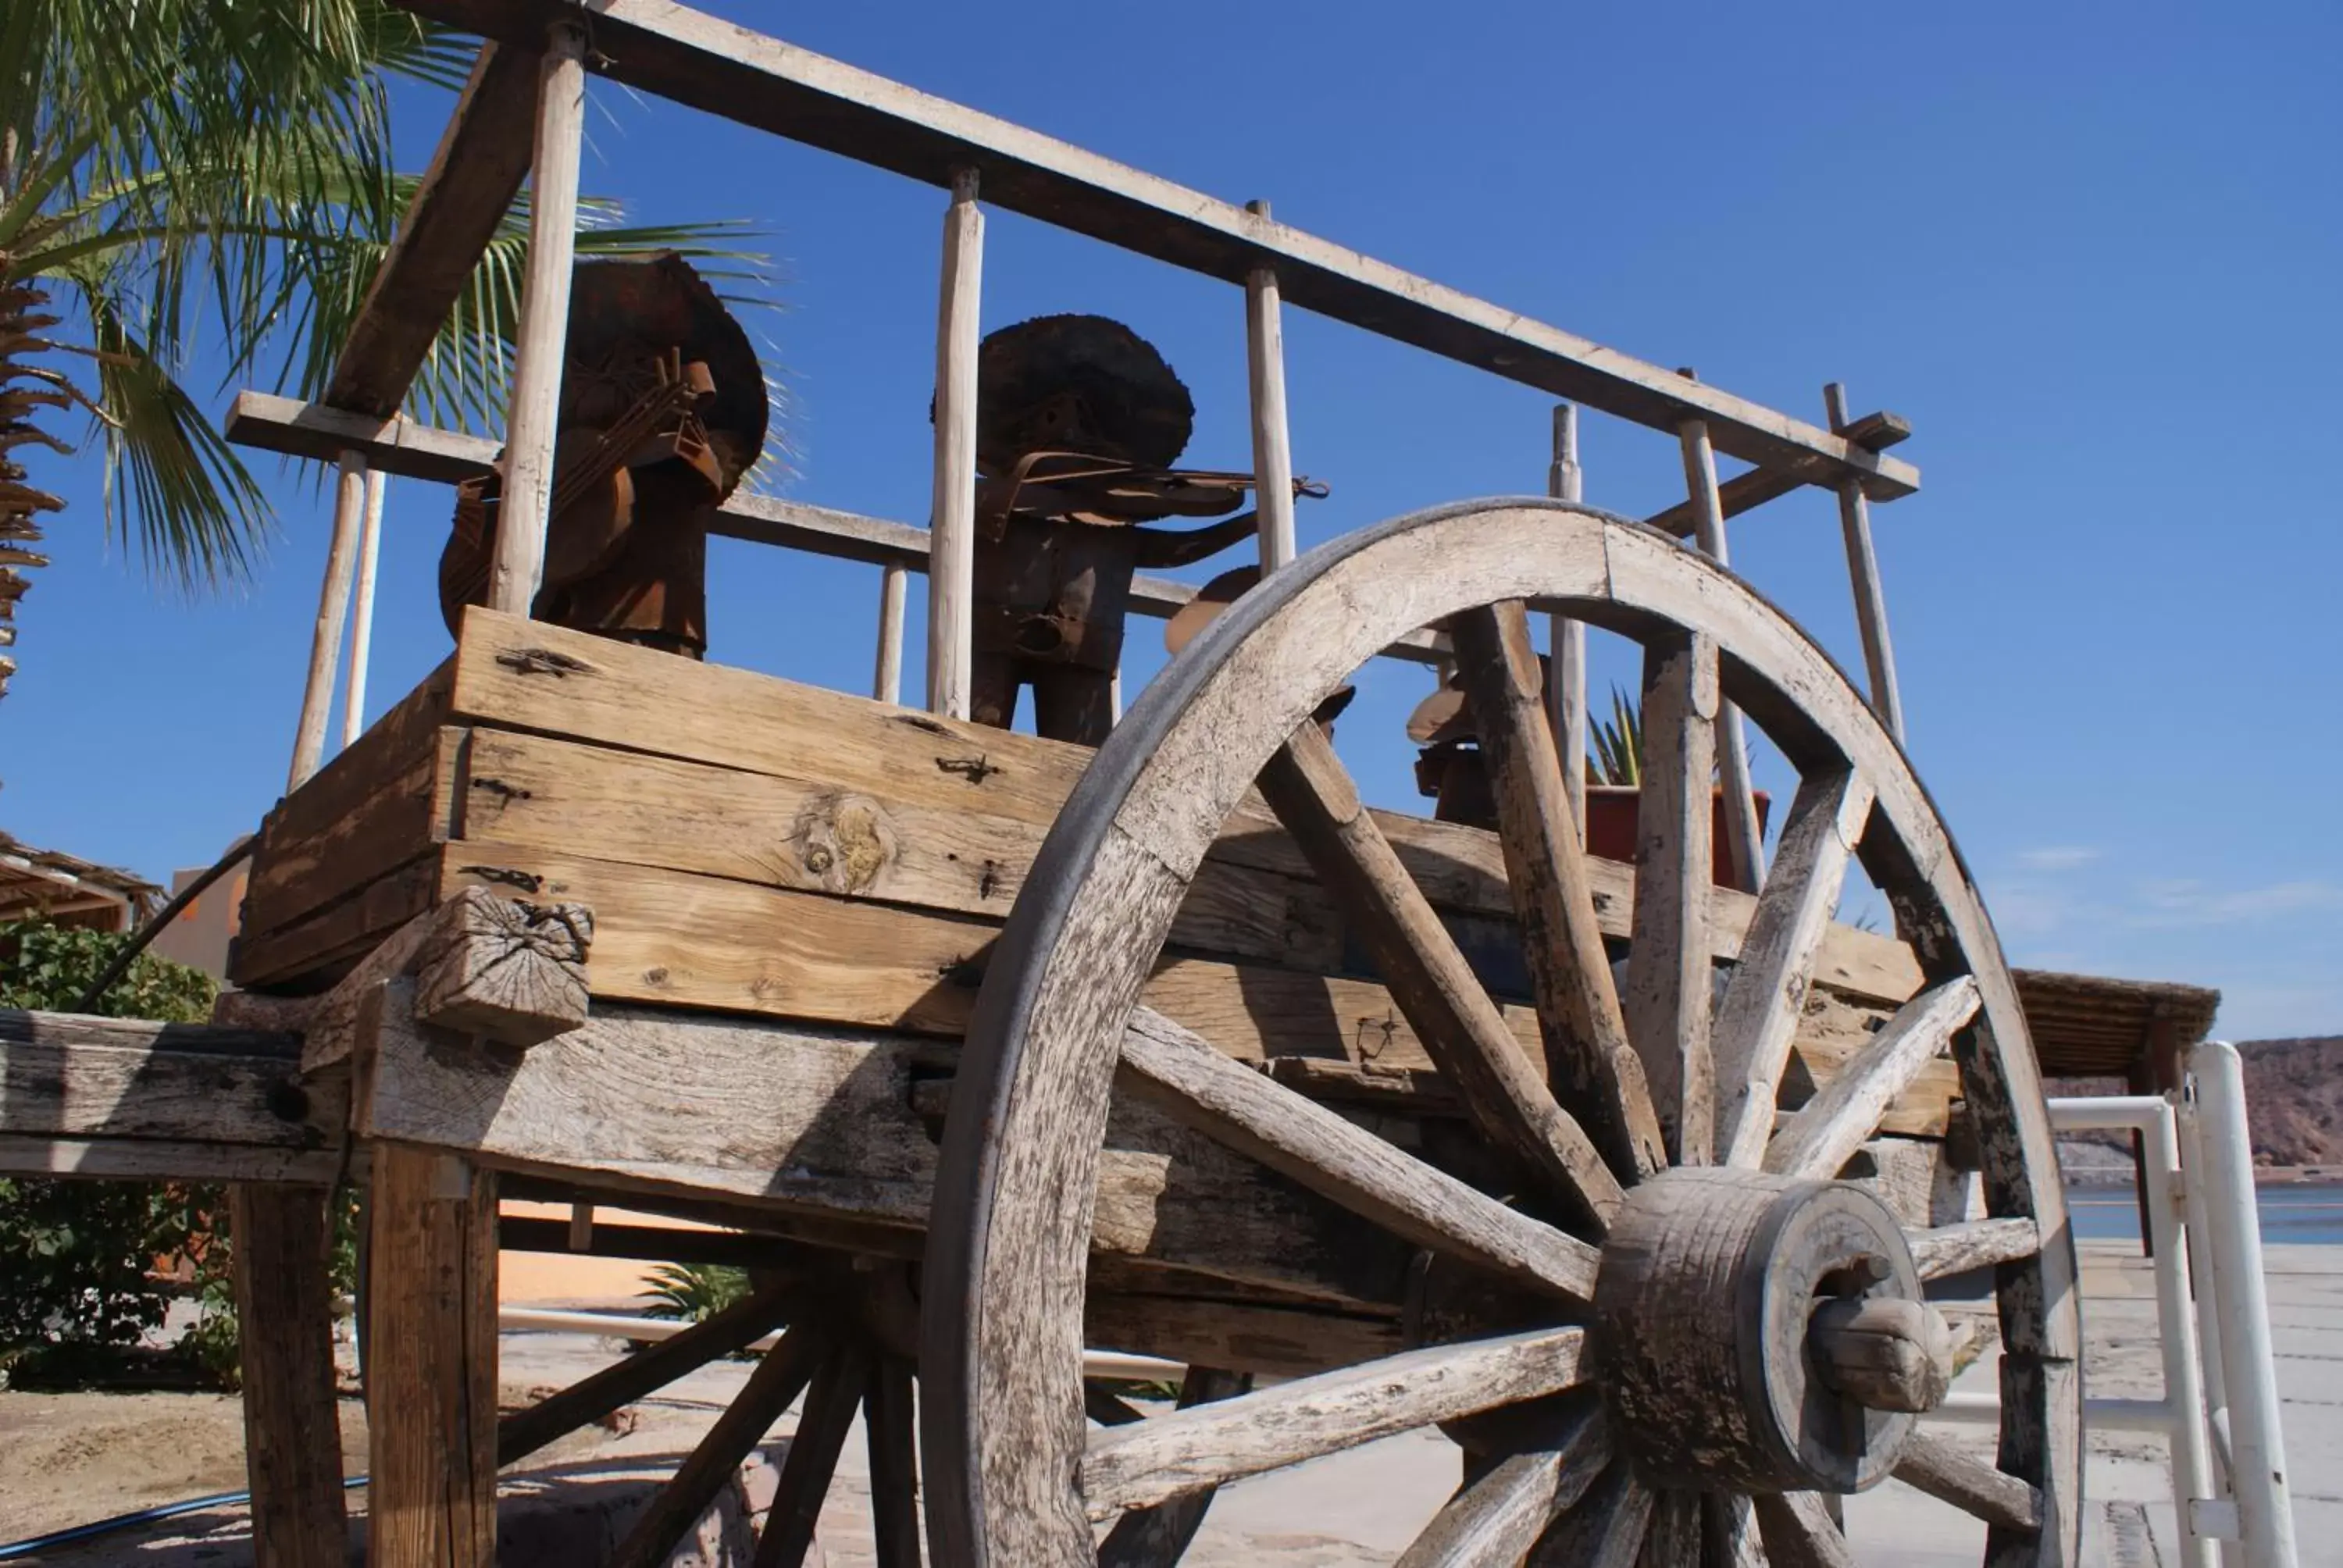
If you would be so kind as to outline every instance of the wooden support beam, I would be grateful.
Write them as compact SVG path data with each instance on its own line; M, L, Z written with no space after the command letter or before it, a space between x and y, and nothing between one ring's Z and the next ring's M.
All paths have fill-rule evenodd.
M496 1560L497 1343L496 1176L454 1155L385 1142L375 1146L368 1210L370 1226L368 1328L369 1568L491 1568Z
M1262 264L1249 270L1245 278L1250 409L1259 523L1258 537L1262 569L1264 575L1292 559L1297 552L1291 450L1284 375L1281 295L1275 267ZM1270 203L1258 199L1247 204L1247 212L1265 221L1270 216Z
M229 1187L234 1292L238 1321L247 1480L252 1497L256 1568L339 1568L347 1559L347 1527L335 1382L332 1305L329 1293L329 1187L237 1184Z
M1834 434L1407 273L1150 174L665 0L607 0L594 10L597 71L645 91L945 188L970 166L982 174L988 203L1236 284L1262 265L1274 267L1282 300L1657 429L1674 432L1687 417L1707 421L1719 451L1830 487L1850 472L1874 498L1886 499L1917 488L1918 471ZM415 11L466 31L534 46L548 24L576 15L568 0L414 0Z
M488 603L508 613L529 614L541 578L553 482L559 394L563 375L573 268L585 100L584 28L565 19L548 25L538 81L529 236L507 427L503 483Z
M1743 892L1756 893L1765 878L1762 837L1750 776L1746 734L1739 709L1727 701L1717 709L1715 753L1718 784L1724 794L1726 837L1735 883ZM1689 499L1694 508L1697 547L1723 567L1730 564L1711 432L1704 420L1685 419L1678 428ZM1694 374L1686 369L1679 373L1689 382Z
M303 1080L298 1061L299 1037L212 1025L170 1024L54 1013L0 1010L0 1134L15 1142L0 1149L0 1170L30 1168L42 1173L103 1175L154 1174L216 1181L235 1175L239 1151L287 1175L320 1166L328 1177L339 1159L347 1096L338 1079ZM305 1153L323 1156L308 1167L282 1163ZM72 1151L44 1151L39 1145L70 1143ZM198 1170L169 1169L193 1159ZM218 1164L207 1163L204 1150L216 1151Z
M1794 472L1758 467L1735 476L1719 486L1720 513L1730 518L1799 489L1807 482ZM1900 416L1883 411L1872 413L1845 427L1839 433L1865 450L1879 451L1909 437L1913 427ZM1698 526L1698 508L1690 498L1643 519L1648 525L1684 538L1693 538Z
M314 627L302 707L286 788L288 794L301 786L322 765L344 623L349 603L366 502L367 467L360 454L347 449L340 454L335 516Z
M1588 747L1586 636L1584 624L1558 614L1548 616L1551 678L1546 691L1550 727L1554 737L1572 820L1584 846L1586 817L1585 795ZM1578 411L1574 405L1564 402L1554 407L1548 495L1575 505L1583 500L1583 470L1578 455Z
M323 398L325 405L379 417L396 415L475 265L518 194L530 166L539 65L534 40L527 46L484 45L395 239L344 342Z
M526 1048L576 1028L586 1020L590 991L586 960L592 936L592 912L579 903L544 904L511 900L473 886L460 890L432 911L430 927L415 953L417 1017L427 1023L515 1048Z
M1904 724L1878 566L1872 538L1867 499L1859 485L1849 481L1837 487L1841 520L1858 625L1866 666L1869 699L1875 712L1899 744L1904 740ZM1833 429L1850 434L1844 384L1833 382L1825 387L1825 409Z
M350 614L349 660L344 699L344 720L340 745L346 749L363 734L365 702L370 660L374 603L379 557L380 527L386 498L387 475L369 467L366 474L366 488Z
M934 457L928 620L928 709L950 718L966 719L970 713L971 682L979 330L984 220L977 201L978 179L973 170L961 168L952 176L951 199L945 216L940 292L934 422Z
M882 568L882 582L872 694L878 701L900 705L908 569L900 560L889 560Z

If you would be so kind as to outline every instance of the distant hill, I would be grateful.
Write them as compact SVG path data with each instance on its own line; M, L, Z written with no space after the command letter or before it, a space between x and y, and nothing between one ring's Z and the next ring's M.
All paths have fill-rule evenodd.
M2343 1166L2343 1035L2240 1042L2255 1160L2258 1164Z
M2239 1042L2248 1099L2248 1116L2257 1165L2343 1167L2343 1035ZM2060 1139L2061 1160L2070 1176L2080 1181L2124 1178L2129 1170L2127 1133L2071 1133ZM2124 1093L2125 1086L2117 1080L2049 1079L2044 1087L2052 1097Z

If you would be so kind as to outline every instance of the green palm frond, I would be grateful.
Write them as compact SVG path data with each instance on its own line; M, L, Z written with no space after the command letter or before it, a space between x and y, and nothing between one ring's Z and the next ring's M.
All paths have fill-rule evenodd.
M468 75L475 45L378 0L13 0L0 10L0 279L63 283L96 350L109 532L118 527L158 574L191 586L241 576L256 560L269 516L254 481L182 385L198 348L226 366L225 378L317 396L418 182L390 168L387 76L456 89ZM436 341L409 400L412 412L463 429L492 428L501 417L527 242L527 206L515 205ZM614 202L581 203L579 254L618 256L673 250L694 259L729 296L761 302L766 278L741 223L628 226Z

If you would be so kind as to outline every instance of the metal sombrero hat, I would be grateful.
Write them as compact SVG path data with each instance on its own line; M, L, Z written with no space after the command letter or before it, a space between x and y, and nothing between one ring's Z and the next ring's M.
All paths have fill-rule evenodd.
M1478 739L1477 724L1457 675L1452 674L1444 684L1417 705L1407 721L1406 734L1418 746L1428 747ZM1538 655L1541 692L1551 677L1550 656Z

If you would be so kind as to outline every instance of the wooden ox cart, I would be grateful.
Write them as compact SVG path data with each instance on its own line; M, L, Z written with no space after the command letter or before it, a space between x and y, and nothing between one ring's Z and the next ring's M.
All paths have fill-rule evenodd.
M663 3L612 0L594 10L592 50L555 0L433 0L416 8L493 39L325 405L242 399L238 439L446 480L484 472L494 447L394 418L434 321L537 151L538 214L567 212L583 67L948 187L934 533L757 498L729 502L717 529L932 573L930 705L921 711L592 638L529 620L569 261L558 226L539 231L517 377L494 607L470 612L447 665L277 807L257 841L236 966L243 1022L300 1031L150 1043L150 1080L203 1060L223 1089L139 1133L236 1177L258 1515L272 1563L339 1561L339 1478L313 1439L329 1419L318 1183L346 1170L367 1181L372 1560L389 1565L488 1562L497 1465L780 1323L788 1331L618 1553L649 1568L792 1401L806 1400L758 1562L799 1563L854 1412L867 1417L880 1560L998 1567L1178 1561L1217 1486L1394 1432L1438 1425L1461 1449L1465 1483L1406 1554L1407 1564L1847 1563L1835 1499L1896 1475L1984 1520L1991 1564L2073 1563L2080 1462L2074 1258L2026 1017L1976 890L1899 745L1865 505L1916 487L1890 418L1808 426L1046 138ZM964 721L979 195L1247 287L1266 576L1178 656L1096 752ZM1276 317L1282 297L1672 434L1686 454L1687 503L1642 523L1560 499L1482 501L1394 519L1293 559ZM498 1426L493 1410L498 1193L577 1203L577 1245L745 1261L758 1283L748 1303ZM1363 663L1387 653L1452 661L1478 716L1496 830L1368 810L1312 714ZM1808 483L1840 495L1876 709L1808 638L1723 567L1725 518ZM1575 824L1586 626L1641 645L1645 757L1635 862L1590 858ZM1970 1456L1927 1424L1966 1332L1997 1338L2003 1415L1995 1462ZM1188 1368L1177 1410L1151 1415L1084 1377L1086 1350L1163 1357ZM1769 858L1746 805L1745 719L1796 775ZM1895 937L1833 921L1851 858L1893 908ZM598 1230L593 1204L719 1221L732 1234ZM1722 779L1734 881L1714 885L1712 778ZM1540 693L1531 617L1554 626L1557 690ZM1136 602L1165 612L1183 590L1141 583ZM1754 465L1720 486L1715 451Z

